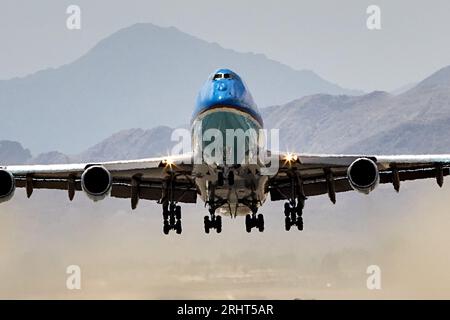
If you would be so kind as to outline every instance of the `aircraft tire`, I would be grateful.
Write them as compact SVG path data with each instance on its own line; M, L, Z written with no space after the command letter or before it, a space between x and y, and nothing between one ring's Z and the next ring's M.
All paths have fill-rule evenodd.
M182 221L178 220L175 226L175 229L177 234L181 234L182 232L182 227L181 222Z
M297 223L297 227L299 231L303 231L303 218L299 217Z
M286 217L288 217L289 216L291 211L290 205L287 201L284 205L284 212Z
M286 217L285 220L285 230L288 231L290 230L291 226L291 221L289 217Z
M216 219L216 231L217 233L221 233L222 229L222 218L221 216L217 216Z
M264 230L264 216L261 214L259 214L257 219L259 220L257 220L258 228L259 232L263 232Z
M175 216L177 220L180 220L181 218L181 208L180 206L176 206L175 209Z
M170 230L170 227L168 223L166 222L168 221L165 221L163 227L163 233L166 235L168 235Z
M204 219L204 229L206 234L209 234L210 230L210 221L209 216L205 216Z
M246 226L246 230L249 234L251 232L252 226L252 219L250 215L251 214L247 214L246 216L246 220L245 222Z

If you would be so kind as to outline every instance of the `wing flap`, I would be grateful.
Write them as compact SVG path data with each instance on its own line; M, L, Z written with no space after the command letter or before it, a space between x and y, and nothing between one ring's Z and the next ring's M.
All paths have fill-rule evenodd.
M161 186L149 185L144 183L139 185L139 199L143 199L157 201L161 200L163 196L163 190ZM197 192L195 188L184 187L178 186L174 191L173 195L177 202L186 203L196 203L197 196ZM111 195L112 197L123 198L131 198L132 193L132 189L131 184L117 184L112 187Z

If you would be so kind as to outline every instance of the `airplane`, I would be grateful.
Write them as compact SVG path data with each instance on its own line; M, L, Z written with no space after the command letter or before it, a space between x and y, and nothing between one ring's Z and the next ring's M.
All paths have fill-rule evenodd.
M16 187L25 188L28 199L35 189L55 189L68 191L68 198L72 201L77 191L82 191L95 201L103 199L107 196L130 199L132 209L136 209L139 199L153 200L162 205L163 233L168 235L172 229L177 235L182 233L181 203L196 203L199 197L210 212L204 218L204 231L209 234L212 229L217 233L222 232L222 216L245 216L245 230L250 233L254 229L264 231L264 217L258 211L268 197L273 201L285 200L284 215L286 232L292 229L303 230L303 211L306 198L327 194L332 203L336 203L336 193L354 190L367 195L380 184L390 183L398 193L402 181L430 178L435 178L440 188L450 169L450 154L432 155L367 155L311 154L262 150L270 156L270 165L276 164L276 170L270 174L262 174L268 164L258 161L251 163L230 163L218 161L212 162L200 155L200 161L192 161L205 144L204 134L211 128L223 132L229 129L263 130L263 120L247 86L238 74L228 69L219 69L209 77L199 92L191 123L191 135L193 150L185 154L134 160L70 164L42 165L22 165L0 166L0 202L8 201L13 197ZM218 159L228 156L235 159L235 149L218 150ZM248 139L247 144L258 143ZM249 155L248 147L243 154Z

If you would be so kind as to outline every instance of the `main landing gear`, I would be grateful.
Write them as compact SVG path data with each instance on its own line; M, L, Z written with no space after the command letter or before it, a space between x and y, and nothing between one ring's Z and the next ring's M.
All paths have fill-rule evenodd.
M215 229L217 233L221 233L222 229L222 217L218 215L216 217L215 210L225 203L227 203L224 200L216 199L215 191L216 185L210 182L208 187L209 191L209 198L207 204L209 207L209 216L204 216L204 227L205 233L209 234L211 229ZM223 174L220 174L220 171L218 180L223 184Z
M256 211L255 213L249 214L246 215L245 223L247 232L250 233L252 229L256 227L260 233L264 231L264 216L261 214L256 215Z
M180 206L173 203L169 204L171 205L167 204L163 205L163 233L167 235L168 234L170 230L175 230L177 234L181 234L182 232L181 219L181 208Z
M298 230L301 231L303 230L303 219L302 217L304 204L304 200L298 198L298 202L294 201L286 202L284 206L285 220L285 230L288 231L290 230L292 226L297 226Z
M210 209L210 216L205 216L204 219L204 227L205 233L209 234L211 229L215 229L217 233L221 233L222 229L222 217L219 215L215 216L215 209L211 208Z
M160 203L162 203L163 213L163 233L167 235L171 230L175 230L177 234L182 234L181 210L181 206L177 205L177 201L175 197L175 190L176 176L174 172L170 172L170 176L163 182L163 191Z
M264 230L264 217L261 213L257 215L258 208L257 205L256 200L254 200L247 204L247 206L251 209L252 213L253 214L247 214L245 220L245 222L246 230L249 234L253 228L258 228L259 232L263 232Z

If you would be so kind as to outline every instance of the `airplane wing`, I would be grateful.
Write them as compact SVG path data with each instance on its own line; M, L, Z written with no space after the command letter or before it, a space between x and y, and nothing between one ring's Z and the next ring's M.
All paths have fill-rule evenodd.
M34 165L0 166L0 181L8 182L8 177L13 178L11 187L25 188L29 198L35 189L51 189L68 190L69 200L73 199L76 191L85 190L92 199L97 200L107 195L120 198L130 198L133 210L139 199L156 200L162 202L170 195L178 202L195 203L197 195L196 187L192 177L191 154L172 157L95 163L68 164L54 165ZM8 183L0 187L0 194L7 195ZM86 183L82 184L82 174L86 174ZM94 182L89 185L89 181Z
M136 208L139 199L153 200L163 203L170 195L176 202L195 203L197 198L197 190L192 173L193 167L191 154L172 157L93 163L51 165L36 165L0 166L0 182L8 180L10 174L13 185L0 185L0 194L6 195L0 202L8 199L8 187L25 188L28 198L32 195L34 189L52 189L67 190L70 201L74 198L76 191L86 190L82 183L82 175L88 172L93 173L96 168L105 169L110 176L98 183L101 177L95 177L94 189L88 195L95 200L102 198L109 194L114 197L131 199L132 209ZM336 193L354 190L366 193L370 192L379 183L391 183L398 192L402 181L431 178L435 178L440 187L443 183L443 177L450 174L450 154L446 155L340 155L285 153L278 154L279 164L278 172L269 179L268 190L273 201L293 198L300 193L306 197L324 194L328 194L332 202L336 202ZM98 186L110 182L110 188L98 189Z
M354 190L367 193L373 190L378 183L390 183L398 193L402 181L431 178L435 178L440 187L443 183L443 177L450 174L450 154L434 155L358 155L279 153L279 172L269 180L269 191L272 200L292 199L293 195L302 194L306 197L324 194L328 194L332 203L336 202L336 193Z

